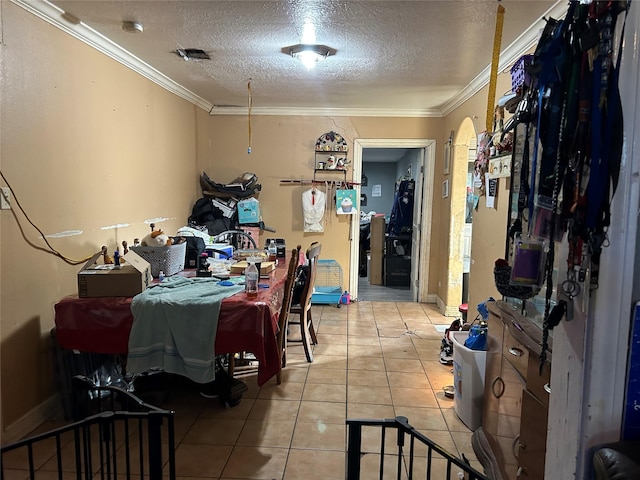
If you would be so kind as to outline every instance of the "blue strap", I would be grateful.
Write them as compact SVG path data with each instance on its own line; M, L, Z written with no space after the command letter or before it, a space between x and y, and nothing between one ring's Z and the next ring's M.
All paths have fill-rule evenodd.
M592 231L602 232L603 228L608 226L610 214L609 209L610 198L615 191L617 186L621 153L620 148L622 140L620 136L622 131L622 110L618 84L619 71L626 20L626 15L631 4L627 2L615 67L612 64L610 73L604 72L602 56L598 56L594 63L593 73L591 135L592 144L589 182L587 188L588 203L586 217L586 227ZM598 87L603 80L602 73L608 76L606 103L601 104L601 91ZM610 26L612 36L616 24ZM610 193L610 181L614 190Z

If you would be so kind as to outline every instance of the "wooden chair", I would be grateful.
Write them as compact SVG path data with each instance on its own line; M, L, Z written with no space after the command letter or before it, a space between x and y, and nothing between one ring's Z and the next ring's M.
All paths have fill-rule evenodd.
M299 261L300 245L298 245L296 249L292 249L286 278L283 290L283 299L281 308L278 319L278 330L276 336L277 347L280 354L280 368L276 374L277 384L281 384L281 371L286 365L287 324L287 320L291 309L293 287L296 274L296 269ZM243 362L244 358L244 352L241 352L239 361L235 359L235 355L229 355L228 373L232 377L239 374L245 375L254 373L258 370L256 366L242 367L239 369L237 364Z
M287 330L288 318L291 310L293 289L296 272L299 260L300 244L296 249L292 249L289 264L288 271L284 287L282 306L280 312L278 321L277 344L281 359L281 367L277 374L277 384L281 384L281 371L286 365Z
M301 339L305 352L306 357L308 362L313 362L313 354L310 346L318 343L312 319L311 308L311 299L315 282L317 263L318 258L321 251L321 243L315 242L310 245L306 252L306 256L309 268L306 280L301 297L300 304L291 306L291 314L299 316L299 321L293 321L289 319L288 324L300 324Z

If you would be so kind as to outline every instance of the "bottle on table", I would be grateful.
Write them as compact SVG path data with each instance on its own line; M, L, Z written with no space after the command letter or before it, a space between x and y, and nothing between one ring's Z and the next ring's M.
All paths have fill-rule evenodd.
M274 239L271 239L268 248L268 260L271 262L277 262L277 246Z
M247 267L245 271L245 292L248 298L256 298L258 293L258 288L259 274L258 270L256 266L253 262L249 262Z

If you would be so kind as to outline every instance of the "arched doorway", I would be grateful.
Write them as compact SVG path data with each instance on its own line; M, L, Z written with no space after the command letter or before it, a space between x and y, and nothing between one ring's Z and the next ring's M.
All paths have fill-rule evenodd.
M473 204L473 189L469 190L473 180L473 162L475 158L477 139L475 127L471 118L467 117L461 123L457 131L452 133L450 144L450 180L451 214L449 230L449 249L447 275L447 297L445 301L446 307L445 315L454 316L458 314L458 306L466 301L467 290L467 280L470 263L471 231L471 223Z

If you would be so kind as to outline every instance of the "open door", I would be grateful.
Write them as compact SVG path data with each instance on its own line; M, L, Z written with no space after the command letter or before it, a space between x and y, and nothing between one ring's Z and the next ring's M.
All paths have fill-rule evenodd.
M416 186L414 208L419 210L419 215L414 210L414 216L412 232L412 252L411 277L411 293L414 301L428 303L428 289L432 210L435 155L436 141L431 139L355 139L354 144L353 167L353 180L356 184L357 196L360 197L361 189L359 184L362 174L363 148L398 148L421 149L420 160L415 172ZM360 256L359 247L360 227L358 222L352 222L350 236L351 243L350 258L349 291L353 298L358 298L359 260Z
M423 207L424 206L423 195L425 155L425 149L419 150L418 163L414 177L415 179L415 191L412 230L412 244L413 246L411 260L411 294L413 302L418 301L418 297L420 282L421 253L422 229Z

